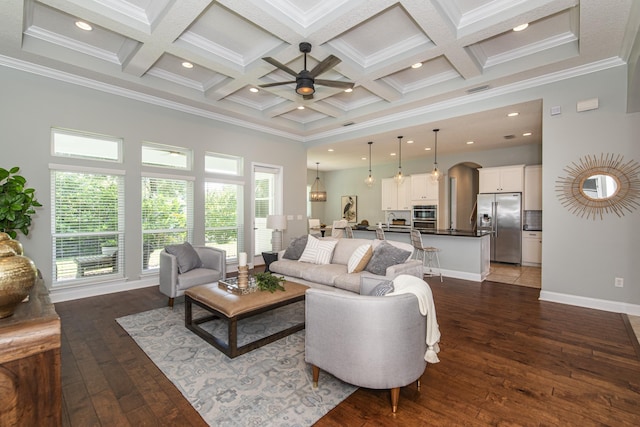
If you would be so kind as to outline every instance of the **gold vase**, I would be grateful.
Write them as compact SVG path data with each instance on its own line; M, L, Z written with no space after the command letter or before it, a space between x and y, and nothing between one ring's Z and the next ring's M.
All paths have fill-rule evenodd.
M24 256L17 254L16 245L12 239L7 239L3 240L0 236L0 318L4 318L12 315L20 302L28 295L36 280L37 276L37 270L35 265L32 260ZM19 246L20 254L22 251L22 246L17 242Z

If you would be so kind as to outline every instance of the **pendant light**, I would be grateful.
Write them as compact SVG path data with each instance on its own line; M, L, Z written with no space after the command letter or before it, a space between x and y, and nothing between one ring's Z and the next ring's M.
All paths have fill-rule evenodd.
M322 190L320 182L318 168L319 162L316 162L316 177L313 185L311 190L309 194L309 201L314 202L326 202L327 198L326 191Z
M435 140L434 161L434 168L431 174L431 178L434 182L438 182L440 179L442 175L438 168L437 163L437 136L440 129L433 129L433 131L435 135Z
M398 171L396 175L394 176L394 180L397 184L401 184L403 183L405 178L403 174L402 175L401 162L401 141L403 137L404 136L398 136L399 146L399 152L398 156L399 162Z
M368 177L364 180L365 184L370 188L374 185L375 181L375 180L372 176L371 164L371 160L372 146L373 142L371 140L369 143L368 141L369 149L369 173Z

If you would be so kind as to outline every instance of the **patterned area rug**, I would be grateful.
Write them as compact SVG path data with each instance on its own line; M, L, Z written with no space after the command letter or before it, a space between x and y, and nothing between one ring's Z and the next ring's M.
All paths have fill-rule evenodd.
M210 426L310 426L356 390L354 386L346 384L323 372L317 389L312 388L311 368L304 361L304 330L233 359L229 358L184 327L184 304L178 304L173 309L166 307L120 318L116 320L161 370L171 380ZM238 322L239 345L258 336L265 336L277 327L276 331L298 322L304 317L304 301ZM203 328L226 340L227 323L217 320L202 324ZM198 308L194 306L194 314L201 315Z

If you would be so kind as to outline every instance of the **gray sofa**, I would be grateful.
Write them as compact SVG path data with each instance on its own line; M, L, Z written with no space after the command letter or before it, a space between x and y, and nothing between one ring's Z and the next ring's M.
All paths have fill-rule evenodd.
M412 259L413 249L411 245L401 242L373 240L365 239L356 239L338 238L331 260L330 264L315 264L307 262L302 262L296 259L288 259L284 258L286 250L280 251L278 255L278 260L271 263L268 269L273 273L283 276L288 280L307 285L311 287L339 292L360 293L360 280L362 276L391 280L397 276L403 274L413 275L422 279L423 275L423 267L420 261ZM372 245L374 257L368 263L375 262L376 250L382 245L386 247L391 246L407 251L409 255L402 262L387 267L383 274L375 274L367 270L372 269L368 264L366 270L352 273L348 273L347 265L351 256L357 248L366 244ZM333 238L327 237L320 240L328 240Z

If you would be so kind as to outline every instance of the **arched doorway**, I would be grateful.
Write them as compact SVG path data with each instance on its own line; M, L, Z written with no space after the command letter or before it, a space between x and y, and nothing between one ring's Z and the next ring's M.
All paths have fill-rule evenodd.
M479 189L479 177L478 168L482 166L473 162L463 162L455 165L448 169L446 187L446 199L448 203L447 209L449 214L446 228L460 230L474 230L476 217L475 212L475 205L477 196Z

